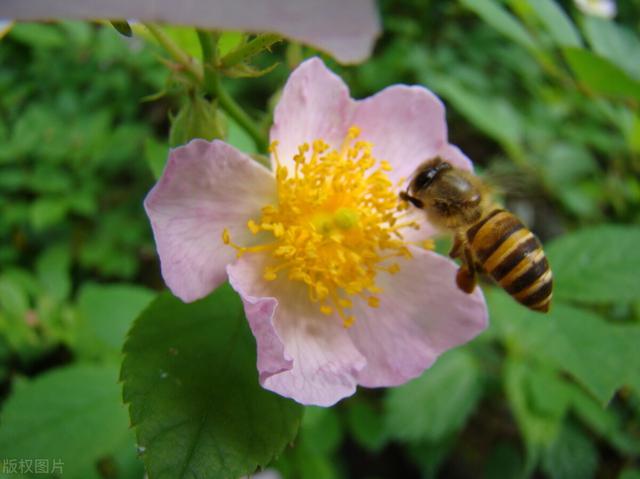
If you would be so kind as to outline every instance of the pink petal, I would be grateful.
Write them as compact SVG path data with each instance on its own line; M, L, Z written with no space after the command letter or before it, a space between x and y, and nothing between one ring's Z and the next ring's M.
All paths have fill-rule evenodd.
M263 281L261 276L264 266L265 256L256 254L251 254L244 256L234 263L227 266L227 270L230 284L241 295L246 316L257 343L257 363L261 385L271 376L293 369L293 360L285 356L284 344L275 329L274 320L275 313L278 306L278 298L268 295L267 291L259 293L266 296L255 296L256 283Z
M421 163L436 156L447 144L447 131L444 107L440 100L428 90L419 86L396 85L386 88L373 96L358 102L354 115L350 121L361 129L361 138L374 144L373 155L380 160L387 160L393 168L390 177L395 181L401 178L408 178Z
M487 327L488 315L483 296L479 288L469 295L460 291L455 284L456 265L448 259L429 251L413 248L414 259L402 261L400 272L394 275L379 275L379 285L385 290L380 296L380 307L375 309L362 305L354 313L358 319L348 332L359 350L366 358L367 363L365 368L359 372L358 383L368 387L391 386L398 385L418 376L436 360L439 355L449 349L467 342Z
M293 166L293 157L298 151L298 147L304 143L321 138L335 148L340 146L349 127L354 103L350 98L348 89L341 78L328 69L319 58L312 58L299 65L290 75L274 112L274 121L270 133L270 141L278 141L277 151L281 164Z
M273 176L263 167L231 146L220 141L193 140L188 144L171 151L167 165L161 178L146 197L144 204L152 226L159 256L163 278L173 293L185 302L193 301L205 296L226 279L225 266L236 258L235 251L229 246L223 244L221 237L224 228L228 228L234 241L245 245L254 239L245 225L249 219L259 217L261 207L275 201L275 182Z
M356 376L365 364L365 360L355 347L339 320L322 315L316 306L309 302L305 288L288 280L268 282L262 279L262 271L267 260L266 255L253 254L242 256L238 261L227 268L230 283L241 296L251 328L256 338L258 349L258 367L261 383L265 388L304 404L329 406L354 393L356 388Z
M593 0L574 0L579 9L585 14L597 16L610 19L616 16L617 10L617 6L615 0L598 0L594 2Z
M404 241L409 244L412 243L417 243L421 244L425 241L442 234L442 232L440 231L427 220L424 210L419 209L412 206L406 211L406 215L402 221L405 222L414 222L419 225L419 229L407 228L400 230Z
M349 127L358 126L361 130L360 139L373 143L376 159L389 161L394 169L389 176L395 181L403 178L408 179L419 165L426 160L439 155L461 168L470 169L472 165L456 146L448 144L445 111L442 102L427 89L419 86L396 85L383 90L374 96L358 101L350 98L348 89L342 79L329 70L319 58L313 58L301 64L290 76L274 114L274 125L271 131L271 139L279 142L278 152L281 163L290 165L299 145L321 138L336 148L340 148Z
M169 0L3 0L0 3L0 18L24 20L43 20L59 18L80 19L124 19L133 18L146 21L155 21L202 27L206 29L260 32L275 32L326 51L342 62L350 63L363 61L370 55L375 39L380 34L380 24L373 0L224 0L188 0L181 2Z
M462 169L470 171L474 169L471 161L457 146L449 144L445 144L440 150L437 155L451 164L456 167Z
M0 20L0 39L2 39L12 28L14 23L13 21L5 20Z

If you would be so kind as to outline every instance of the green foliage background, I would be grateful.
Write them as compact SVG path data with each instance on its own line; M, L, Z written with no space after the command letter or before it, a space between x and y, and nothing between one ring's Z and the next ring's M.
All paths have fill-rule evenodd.
M450 139L473 159L479 172L515 183L503 193L505 203L542 238L555 276L554 308L548 316L533 314L487 283L483 286L490 309L491 328L473 342L446 354L420 378L391 390L365 390L329 409L302 407L258 388L254 345L235 294L225 286L204 301L186 306L164 293L142 200L163 167L169 143L169 112L176 122L185 108L178 84L160 60L163 54L156 44L137 35L124 39L111 26L85 23L17 24L0 44L0 461L16 458L62 459L68 478L142 478L145 466L151 478L238 477L261 467L275 468L285 478L487 477L640 478L640 1L620 1L616 21L584 16L569 1L542 0L380 1L384 32L371 59L358 67L341 67L328 60L360 98L394 83L420 83L434 90L447 104ZM316 52L284 43L254 59L259 67L268 68L276 57L281 63L265 76L225 81L231 95L266 127L278 91L297 60ZM259 151L250 136L234 121L224 116L207 119L245 152ZM166 31L189 53L200 56L195 32L174 28ZM241 36L225 33L220 48L232 49ZM186 134L173 126L172 139Z

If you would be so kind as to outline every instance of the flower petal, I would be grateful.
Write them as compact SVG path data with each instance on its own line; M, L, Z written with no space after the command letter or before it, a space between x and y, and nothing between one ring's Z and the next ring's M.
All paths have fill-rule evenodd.
M373 0L324 0L320 2L313 0L208 0L191 0L185 3L168 0L66 0L62 1L38 0L1 0L0 5L0 18L24 20L48 20L58 18L81 19L133 19L199 26L205 29L260 32L275 32L325 50L341 62L348 63L363 61L370 55L375 39L380 34L380 24Z
M243 256L227 268L231 285L241 295L247 316L258 345L258 367L261 383L265 388L304 404L329 406L354 393L357 385L356 376L365 365L365 359L355 347L341 322L335 318L323 316L315 305L310 303L305 287L287 280L266 281L262 279L262 271L268 259L263 254L251 254Z
M270 172L231 146L221 141L208 142L203 140L193 140L188 144L171 151L167 165L160 180L147 195L144 205L151 222L160 259L163 278L173 293L185 302L190 302L205 296L226 279L225 267L237 256L232 248L223 244L221 237L224 227L229 230L234 240L243 245L254 240L245 225L250 218L259 216L261 207L275 200L275 181Z
M575 3L583 13L610 19L616 16L617 12L617 6L615 0L574 0Z
M387 88L372 96L358 102L351 123L357 125L361 130L361 139L374 143L373 154L378 160L387 160L394 169L388 174L394 182L402 178L408 178L421 163L436 156L447 145L447 131L444 106L438 98L428 90L419 86L396 85Z
M275 329L274 318L279 303L277 297L269 296L267 291L261 292L262 296L256 296L256 283L263 281L260 276L265 260L264 256L257 254L243 256L234 263L227 266L228 278L231 285L241 296L246 316L257 343L257 365L261 384L267 379L275 374L291 370L293 366L293 361L285 355L284 344Z
M274 113L274 121L270 134L271 141L278 141L277 151L281 163L286 166L293 166L293 157L302 143L322 139L337 149L342 143L349 127L353 109L355 103L350 98L348 89L343 80L327 68L319 58L312 58L299 65L290 75Z
M350 98L348 89L342 79L329 70L319 58L313 58L302 63L290 76L274 114L274 125L271 131L271 140L277 140L279 160L289 167L300 145L321 138L335 148L340 148L349 127L356 125L361 129L360 139L374 143L373 155L378 159L389 161L394 170L389 173L391 180L408 179L421 162L439 155L461 168L471 169L471 163L457 147L448 144L444 105L436 96L424 87L397 85L388 88L371 97L357 101Z
M13 21L5 20L0 20L0 39L2 39L12 28L14 24L14 22Z
M379 309L361 305L354 311L357 321L348 331L356 346L367 359L367 365L358 375L358 383L368 387L391 386L398 385L418 376L436 360L438 356L447 350L471 340L487 326L488 315L483 296L479 288L469 295L459 290L455 283L456 264L448 259L429 251L412 248L413 259L402 261L400 271L394 275L379 275L379 284L383 288Z
M449 144L445 144L440 150L437 155L451 164L455 167L466 170L471 171L473 170L473 166L471 161L457 146Z

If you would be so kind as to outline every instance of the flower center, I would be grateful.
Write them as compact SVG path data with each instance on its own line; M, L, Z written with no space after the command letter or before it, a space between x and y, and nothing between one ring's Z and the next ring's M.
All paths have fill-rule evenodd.
M407 208L406 203L399 201L397 191L400 185L394 185L386 174L392 169L386 161L377 162L372 155L372 145L364 141L356 141L359 135L358 127L351 127L339 151L332 148L322 140L302 144L294 158L293 172L282 165L277 154L277 141L272 144L270 150L276 161L277 204L265 206L259 219L249 221L247 225L253 234L268 232L269 241L256 246L244 247L233 243L226 229L223 234L223 241L237 250L239 256L246 253L265 251L270 253L271 259L263 274L265 280L274 280L281 275L306 285L309 297L326 316L336 313L342 318L345 327L351 326L356 319L350 312L354 295L364 299L370 307L378 307L381 290L376 284L377 272L384 271L393 274L400 270L393 258L412 257L401 233L402 228L419 228L413 221L400 222Z

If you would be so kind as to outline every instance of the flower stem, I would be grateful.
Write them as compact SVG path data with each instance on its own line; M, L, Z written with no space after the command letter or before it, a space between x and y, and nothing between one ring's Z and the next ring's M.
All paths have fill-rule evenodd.
M201 67L171 39L168 35L155 25L150 23L144 23L145 26L158 42L170 55L176 62L180 64L191 77L199 83L203 81L203 72Z
M228 93L224 88L218 70L219 64L217 50L218 35L198 30L198 38L202 49L204 78L203 76L204 87L206 92L216 97L221 108L243 128L252 137L259 151L266 151L267 145L267 140L254 121Z
M260 130L256 125L254 121L226 91L223 87L219 75L215 75L214 88L214 93L218 100L219 104L225 111L231 117L250 135L255 142L259 151L266 152L267 148L267 140Z
M267 33L256 36L254 39L239 47L230 52L220 59L221 68L228 68L236 65L268 48L272 45L282 40L281 36L274 34Z
M204 77L204 88L207 93L212 93L215 88L214 83L216 74L215 69L218 63L218 45L219 35L216 33L208 33L201 30L197 30L197 33L202 52L202 58Z
M267 140L254 121L226 91L223 86L218 71L220 64L217 51L218 34L198 30L198 37L202 50L203 65L201 65L179 47L163 30L151 23L144 23L146 27L160 45L184 70L196 84L201 85L205 92L216 97L221 108L243 128L252 138L260 151L266 151L267 145ZM274 43L277 39L272 39L270 44Z

